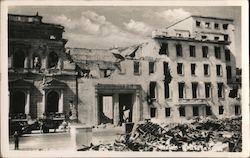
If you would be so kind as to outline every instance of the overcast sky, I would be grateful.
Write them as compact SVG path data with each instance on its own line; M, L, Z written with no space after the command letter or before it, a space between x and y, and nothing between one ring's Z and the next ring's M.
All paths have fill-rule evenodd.
M9 13L17 14L34 15L38 12L43 18L43 22L55 23L63 25L65 28L64 38L68 39L68 42L66 46L70 47L93 48L108 48L116 46L126 46L133 45L144 42L151 38L151 32L156 29L165 27L188 16L193 15L211 16L225 18L230 18L234 19L236 39L236 48L237 52L233 52L237 55L237 66L241 66L241 37L240 33L241 23L241 12L240 7L181 7L183 6L174 7L160 6L162 7L152 6L153 7L117 6L113 7L105 6L66 6L62 7L42 6L38 7L34 6L25 7L23 6L13 7L9 7Z

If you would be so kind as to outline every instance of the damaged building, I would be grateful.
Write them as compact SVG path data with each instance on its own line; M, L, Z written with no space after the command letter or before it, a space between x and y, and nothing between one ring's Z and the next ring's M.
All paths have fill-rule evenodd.
M233 20L210 17L192 16L178 22L166 28L153 31L152 39L145 43L128 47L107 49L65 48L66 40L62 38L63 27L59 25L43 23L40 15L30 16L9 15L9 76L10 110L11 118L30 114L34 119L46 112L56 117L66 116L73 107L69 105L73 104L75 119L82 124L94 125L110 123L115 125L119 125L125 122L137 122L147 119L163 122L176 122L197 117L205 117L222 118L241 114L240 91L240 83L236 81L236 66L234 52Z

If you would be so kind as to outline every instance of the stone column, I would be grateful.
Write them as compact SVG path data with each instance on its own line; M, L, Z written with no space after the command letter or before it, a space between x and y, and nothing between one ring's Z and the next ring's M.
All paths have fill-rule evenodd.
M43 90L43 97L41 105L42 105L42 114L45 113L46 109L46 92L47 91Z
M58 111L59 113L63 113L63 91L61 88L60 93L60 97Z
M24 62L24 68L27 69L29 68L29 56L26 56Z
M99 106L98 93L96 89L95 92L95 96L94 100L95 98L94 102L95 104L94 108L93 112L94 110L93 121L95 122L92 122L96 125L98 125L100 121L99 118L100 120L99 113Z
M135 122L139 122L140 120L140 92L141 91L137 90L136 91L134 99L134 102L132 115L133 115L132 121Z
M114 111L114 115L113 120L114 125L118 125L119 121L119 97L118 93L115 93L113 96L113 106L114 110L112 111Z
M30 112L30 92L28 89L26 96L27 94L26 99L25 112L25 114L29 114Z

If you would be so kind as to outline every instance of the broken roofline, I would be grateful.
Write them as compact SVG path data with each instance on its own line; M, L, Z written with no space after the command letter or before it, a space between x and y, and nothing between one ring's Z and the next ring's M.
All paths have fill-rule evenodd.
M221 44L226 45L228 45L232 42L228 41L222 41L206 40L199 40L192 38L177 37L173 36L161 36L163 37L159 36L155 36L157 37L154 37L154 39L166 39L171 40L184 41L193 42L206 43Z
M12 22L15 22L19 23L17 22L21 23L30 24L34 24L30 22L18 21L10 20L9 16L22 17L26 17L39 18L40 22L41 25L50 26L55 26L63 30L64 30L64 26L60 25L61 24L46 23L42 22L42 19L43 17L39 15L27 15L13 14L8 14L8 20Z
M234 20L233 19L223 18L214 17L208 16L202 16L196 15L193 15L189 16L172 24L166 27L166 29L167 29L183 21L192 17L199 18L211 19L216 20L221 20L233 22Z

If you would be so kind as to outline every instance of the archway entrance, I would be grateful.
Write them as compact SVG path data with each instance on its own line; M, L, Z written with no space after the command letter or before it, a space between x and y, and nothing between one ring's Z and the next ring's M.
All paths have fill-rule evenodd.
M58 112L59 95L56 91L55 91L52 91L47 94L46 105L46 112L48 112L51 113L49 112L55 113L53 112Z
M14 92L12 95L11 93L10 100L10 113L12 114L25 113L25 101L26 101L25 97L25 93L21 91L18 91Z

